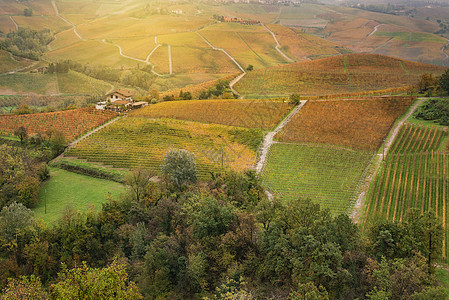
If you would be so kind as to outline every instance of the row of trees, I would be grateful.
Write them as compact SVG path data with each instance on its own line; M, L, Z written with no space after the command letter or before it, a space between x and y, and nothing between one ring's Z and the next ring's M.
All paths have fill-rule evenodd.
M440 257L443 230L434 213L423 214L412 210L402 223L377 221L364 236L346 215L334 216L307 200L301 199L287 203L267 198L263 186L254 172L236 173L213 173L208 181L197 184L194 156L186 151L171 150L165 157L161 178L155 180L153 175L142 169L134 170L126 180L128 191L121 199L107 199L98 214L92 211L82 214L69 208L54 226L49 227L32 218L29 210L14 202L4 208L0 214L0 284L4 288L3 295L10 295L14 288L42 284L41 290L57 299L79 299L88 291L92 293L92 280L102 291L109 281L120 287L120 293L128 291L138 298L134 284L128 285L128 280L132 281L145 299L192 299L204 297L208 299L251 299L255 298L304 299L363 299L444 299L443 289L438 285L434 275L433 262ZM124 265L116 275L94 275ZM95 299L108 299L111 294L97 295ZM20 278L31 273L40 278L38 282L32 277Z

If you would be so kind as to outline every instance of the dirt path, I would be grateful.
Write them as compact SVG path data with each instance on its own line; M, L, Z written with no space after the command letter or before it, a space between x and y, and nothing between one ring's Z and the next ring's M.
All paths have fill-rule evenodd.
M74 32L80 40L86 41L77 31L77 29L75 25L63 17L59 14L59 11L55 2L56 1L51 1L53 7L56 15L58 17L68 24L73 27Z
M150 63L149 60L152 55L161 45L162 44L159 44L157 40L157 36L155 36L155 42L156 46L153 49L148 55L146 58L146 62L149 64Z
M449 44L449 39L445 38L447 42L442 48L441 50L445 56L446 57L442 60L447 60L449 57L449 55L444 51L448 48Z
M31 64L26 66L20 67L10 71L8 71L4 73L0 73L0 76L4 75L8 75L16 73L26 69L31 69L38 64L39 64L39 61L36 61Z
M401 128L406 121L414 112L417 108L426 98L419 98L417 102L412 106L407 114L394 126L388 139L382 145L383 149L383 153L379 153L373 157L374 162L371 163L375 165L372 170L365 179L360 192L358 196L352 212L350 216L356 224L360 221L359 219L362 212L361 211L364 205L366 198L366 193L370 187L371 183L376 177L381 165L381 163L387 155L389 150Z
M78 143L87 137L96 132L111 124L121 118L122 117L117 117L102 125L98 127L92 131L86 134L74 141L68 144L67 148L65 149L67 150L73 147ZM56 158L54 160L60 159L60 158L64 157L64 155L65 151Z
M171 46L172 45L168 45L168 52L169 68L169 74L173 74L172 61Z
M229 85L232 92L236 95L240 96L240 95L233 87L236 83L242 79L247 73L245 72L246 73L242 73L232 80ZM240 97L241 100L244 97Z
M285 58L285 60L291 63L295 62L289 57L281 50L281 46L278 40L273 32L264 24L263 25L268 32L271 33L272 36L276 43L275 49Z
M366 36L369 37L373 35L377 31L380 26L385 25L383 24L380 24L376 25L371 33Z
M266 135L264 138L262 146L260 152L260 157L258 162L256 165L256 172L258 175L262 171L264 166L266 162L267 156L270 148L273 143L273 139L276 134L287 124L307 102L308 101L301 101L301 103L296 107L294 109L275 129L275 130L268 133Z
M10 20L12 21L16 28L17 31L19 27L18 25L15 21L12 16L9 16Z
M213 46L210 42L197 31L196 33L214 50L221 51L230 58L233 62L242 72L242 73L246 73L246 72L242 66L229 54L228 54L224 49Z

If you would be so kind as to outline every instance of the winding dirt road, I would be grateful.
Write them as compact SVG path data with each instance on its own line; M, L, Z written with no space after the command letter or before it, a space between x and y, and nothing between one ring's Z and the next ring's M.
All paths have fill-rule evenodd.
M273 139L276 134L284 127L289 123L289 122L297 113L307 102L308 101L301 101L299 105L293 109L293 111L272 131L266 134L264 138L262 146L260 152L260 156L259 160L256 165L256 172L258 175L262 171L264 166L265 166L266 161L269 150L274 142Z
M273 32L264 24L263 25L268 32L271 33L272 36L276 43L275 49L284 57L287 62L292 63L295 61L293 60L289 57L281 50L281 46L277 38Z

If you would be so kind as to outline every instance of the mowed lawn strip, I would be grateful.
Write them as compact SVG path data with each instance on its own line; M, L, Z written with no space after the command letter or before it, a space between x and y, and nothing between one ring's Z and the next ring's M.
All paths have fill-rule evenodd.
M318 203L323 207L330 209L332 213L346 213L356 195L356 191L359 183L362 179L372 156L372 151L353 150L323 145L306 145L277 143L272 146L267 163L263 171L262 177L263 181L271 192L286 201L301 197L310 199Z
M67 206L71 206L75 209L84 212L89 210L92 204L98 212L101 208L101 204L106 201L107 197L111 196L116 199L125 189L124 185L111 181L87 176L70 172L56 168L50 168L50 178L42 187L39 194L39 204L33 209L35 218L43 219L46 223L53 223L61 217L63 212ZM47 212L45 215L45 197L47 204Z

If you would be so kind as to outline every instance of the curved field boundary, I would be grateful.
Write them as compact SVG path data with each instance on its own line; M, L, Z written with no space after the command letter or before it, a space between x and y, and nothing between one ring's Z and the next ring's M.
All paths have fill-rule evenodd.
M75 25L60 15L57 7L55 1L53 1L51 2L55 12L56 16L58 17L66 23L73 27L74 32L79 39L83 41L86 41L86 39L85 39L78 33Z

